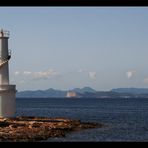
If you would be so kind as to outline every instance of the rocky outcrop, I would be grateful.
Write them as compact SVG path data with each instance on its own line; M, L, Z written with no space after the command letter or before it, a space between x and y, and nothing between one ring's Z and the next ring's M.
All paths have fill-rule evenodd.
M93 128L100 127L104 126L102 124L90 123L84 123L78 120L73 120L62 118L54 118L34 117L25 117L19 116L21 117L9 118L0 118L0 141L12 141L17 142L22 141L27 142L32 141L30 142L45 140L51 137L64 137L67 132L79 130L89 128Z

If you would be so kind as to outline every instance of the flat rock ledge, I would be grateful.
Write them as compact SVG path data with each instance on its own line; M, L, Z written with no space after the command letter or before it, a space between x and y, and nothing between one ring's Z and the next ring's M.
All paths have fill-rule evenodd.
M64 137L67 132L74 131L78 131L82 129L95 128L99 128L103 126L102 124L86 122L85 123L80 121L81 120L74 120L63 118L53 118L37 117L21 116L17 116L19 117L11 118L0 118L0 141L3 142L32 142L46 140L51 137Z

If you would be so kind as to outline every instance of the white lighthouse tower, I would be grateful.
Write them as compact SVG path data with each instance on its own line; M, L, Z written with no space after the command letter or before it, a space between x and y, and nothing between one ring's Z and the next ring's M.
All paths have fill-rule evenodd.
M0 117L12 117L15 113L15 98L16 90L15 85L9 85L9 68L8 61L9 61L11 57L11 53L9 49L8 51L8 43L9 35L9 31L0 30Z

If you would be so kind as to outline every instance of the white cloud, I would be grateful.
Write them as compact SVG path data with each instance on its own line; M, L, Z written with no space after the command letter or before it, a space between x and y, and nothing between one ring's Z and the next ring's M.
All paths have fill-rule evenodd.
M127 71L126 74L127 78L129 78L129 79L134 76L135 72L136 71Z
M14 71L16 72L13 74L18 75L21 73L19 71Z
M23 74L27 76L27 75L31 75L33 73L29 71L24 71Z
M88 73L90 78L91 79L96 79L96 72L90 72Z
M87 72L87 70L85 69L80 69L76 72L82 73L83 72Z
M51 69L50 69L46 71L34 72L33 76L35 80L36 79L47 79L53 76L56 76L57 74L57 72L55 70Z
M78 72L81 73L85 70L82 69L79 69Z

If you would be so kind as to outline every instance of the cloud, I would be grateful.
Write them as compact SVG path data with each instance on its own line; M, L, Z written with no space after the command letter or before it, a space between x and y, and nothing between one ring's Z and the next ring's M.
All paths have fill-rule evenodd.
M58 73L54 70L52 69L50 69L46 71L34 72L33 77L35 79L47 79L53 76L56 76L57 74Z
M85 70L82 69L79 69L77 72L81 73Z
M21 75L22 76L27 76L32 74L32 72L28 71L22 71L24 72L18 71L16 71L14 72L15 76Z
M85 69L81 69L83 68L80 69L76 72L82 73L83 72L87 72L87 70Z
M90 72L88 73L90 78L91 79L96 79L96 72Z
M129 79L133 77L135 73L135 71L127 71L126 74L127 78Z
M47 71L43 71L33 72L27 70L21 71L23 72L19 71L15 71L14 73L17 77L17 75L21 75L23 77L29 76L34 79L47 79L53 76L58 76L57 72L56 71L52 69L48 69Z
M14 73L15 75L19 75L21 73L19 71L15 71Z
M27 75L31 75L33 73L29 71L24 71L23 74L27 76Z

